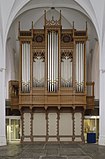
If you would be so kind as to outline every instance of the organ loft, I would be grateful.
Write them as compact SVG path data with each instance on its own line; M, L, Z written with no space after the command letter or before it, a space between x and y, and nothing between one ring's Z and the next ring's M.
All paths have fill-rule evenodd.
M32 142L41 141L48 142L52 141L57 142L61 141L84 142L84 125L83 121L84 117L84 114L87 109L94 109L94 82L91 81L89 82L86 81L86 42L88 37L87 32L87 23L86 25L86 29L82 30L76 30L73 21L73 27L69 29L62 28L62 16L60 11L58 20L53 17L48 20L46 10L44 16L44 25L43 29L37 29L33 26L33 22L30 30L21 30L20 23L19 21L18 36L20 47L19 72L19 80L17 81L13 80L9 81L9 97L11 104L11 109L19 109L21 116L21 142Z

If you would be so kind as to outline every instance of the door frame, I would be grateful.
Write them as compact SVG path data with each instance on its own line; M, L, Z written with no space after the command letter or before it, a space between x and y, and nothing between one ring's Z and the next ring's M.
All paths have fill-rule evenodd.
M19 116L6 116L5 120L7 120L8 118L9 122L9 135L7 141L7 142L12 143L16 142L20 142L20 139L12 140L11 135L11 120L14 120L12 119L16 120L20 120L20 137L21 135L21 117ZM6 125L6 135L7 133L7 123ZM6 122L7 121L5 121L5 122Z

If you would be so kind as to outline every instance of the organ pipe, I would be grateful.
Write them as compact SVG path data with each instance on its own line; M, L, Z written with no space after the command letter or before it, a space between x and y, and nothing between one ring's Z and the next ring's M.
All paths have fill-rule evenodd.
M62 58L61 65L61 86L64 87L71 87L72 85L72 61L67 55L63 60Z
M79 92L84 92L84 43L83 42L79 42L77 43L76 44L76 91Z
M25 42L23 43L22 44L22 92L27 92L25 93L30 92L30 43L26 42Z
M44 87L44 68L45 62L44 64L43 58L42 60L40 56L38 56L33 63L33 87Z
M57 92L58 84L58 33L54 31L49 31L48 34L48 48L47 46L48 50L48 78L47 76L48 80L48 92Z

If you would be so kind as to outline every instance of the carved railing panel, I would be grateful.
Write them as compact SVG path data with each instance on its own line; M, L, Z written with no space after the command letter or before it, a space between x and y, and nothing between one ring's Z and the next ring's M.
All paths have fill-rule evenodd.
M17 81L12 80L10 81L9 82L9 99L12 107L13 106L18 106L19 102L19 82Z
M94 104L95 106L94 99L94 84L96 83L92 82L88 82L86 83L87 89L87 94L86 99L87 105L87 109L94 109Z

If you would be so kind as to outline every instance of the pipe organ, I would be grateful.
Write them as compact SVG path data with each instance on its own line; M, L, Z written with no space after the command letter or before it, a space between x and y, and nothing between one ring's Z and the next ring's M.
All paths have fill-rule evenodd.
M76 30L73 22L73 28L69 29L63 29L61 22L61 12L58 20L55 20L53 16L51 20L47 20L45 11L44 18L44 29L37 29L33 28L33 22L32 27L29 31L25 31L20 29L20 22L19 25L19 30L20 52L20 73L19 81L10 81L9 85L10 91L10 96L11 104L14 109L19 108L21 115L21 121L22 125L21 140L22 142L27 141L66 141L84 141L83 130L83 119L84 113L86 109L93 109L94 103L94 83L91 82L89 83L86 82L86 52L87 30L87 24L85 30ZM87 94L89 86L93 90L91 95ZM18 88L18 91L14 90ZM14 93L17 92L17 94Z

